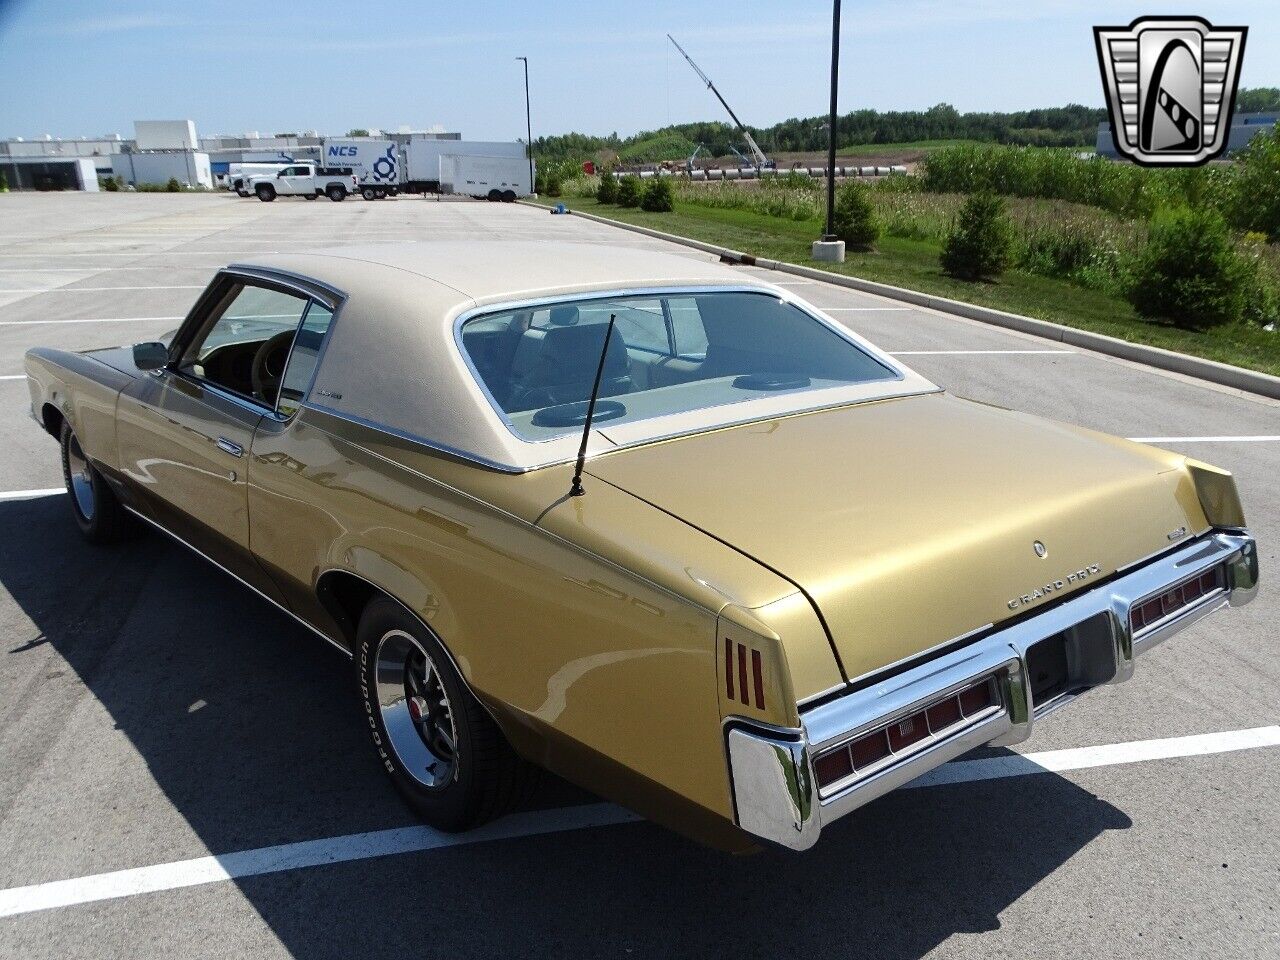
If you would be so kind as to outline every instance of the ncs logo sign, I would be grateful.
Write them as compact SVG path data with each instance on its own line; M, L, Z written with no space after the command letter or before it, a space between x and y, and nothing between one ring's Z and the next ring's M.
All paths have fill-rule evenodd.
M1094 32L1115 144L1120 154L1143 166L1198 166L1222 154L1226 148L1247 27L1215 27L1198 17L1147 17L1133 21L1128 27L1094 27Z

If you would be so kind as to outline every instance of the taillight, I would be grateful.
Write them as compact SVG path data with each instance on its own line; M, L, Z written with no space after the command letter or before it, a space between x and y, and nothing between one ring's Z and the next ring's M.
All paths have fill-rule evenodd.
M745 705L752 705L763 710L766 704L764 689L763 663L760 651L726 638L725 649L725 662L726 694L729 700L738 700Z
M1220 565L1193 577L1181 582L1159 594L1131 607L1130 612L1131 630L1136 633L1175 613L1220 588L1223 584L1224 567Z
M911 752L925 741L941 739L985 718L999 703L994 677L988 677L956 693L939 698L913 713L863 735L848 743L820 754L814 759L814 771L819 787L825 787L857 774L861 774L904 752Z

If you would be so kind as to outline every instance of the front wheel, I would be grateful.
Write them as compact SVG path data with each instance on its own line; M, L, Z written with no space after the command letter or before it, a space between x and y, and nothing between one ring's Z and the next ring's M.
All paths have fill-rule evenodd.
M326 190L326 194L329 199L334 202L340 202L344 200L346 196L346 191L340 185L332 184Z
M126 538L132 525L131 518L97 469L88 460L71 425L64 421L61 432L61 456L64 479L71 504L72 512L80 531L89 542L100 544L112 543Z
M276 191L271 185L263 184L255 188L256 195L261 202L272 202L276 197Z
M536 783L537 769L517 756L489 715L465 686L440 642L415 618L391 599L377 598L367 606L358 624L356 661L359 690L376 754L402 796L431 826L448 831L466 830L501 816L529 794Z

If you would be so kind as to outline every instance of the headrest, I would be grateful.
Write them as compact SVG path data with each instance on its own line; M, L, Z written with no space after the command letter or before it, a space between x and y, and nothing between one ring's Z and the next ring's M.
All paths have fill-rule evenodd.
M565 327L578 325L580 317L579 310L576 306L566 305L551 307L549 318L549 324L553 327Z

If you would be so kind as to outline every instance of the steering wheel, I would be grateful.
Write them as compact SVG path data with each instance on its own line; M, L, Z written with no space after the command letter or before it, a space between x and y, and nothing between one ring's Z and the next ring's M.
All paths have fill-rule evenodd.
M295 330L289 329L275 334L260 345L254 355L251 370L251 378L253 393L268 404L275 402L289 354L289 349L295 334Z

